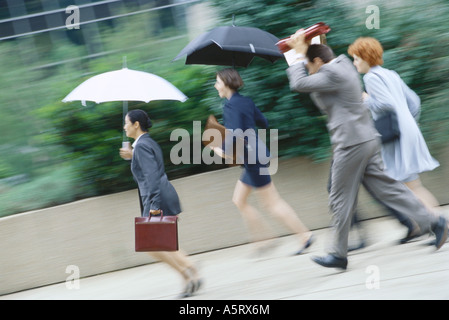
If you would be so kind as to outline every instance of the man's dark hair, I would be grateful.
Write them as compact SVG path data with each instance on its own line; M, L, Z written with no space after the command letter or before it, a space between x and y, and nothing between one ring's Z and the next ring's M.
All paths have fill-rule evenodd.
M313 60L317 57L321 58L325 64L329 62L336 57L331 48L325 45L321 44L313 44L311 45L310 45L307 51L306 56L307 57L309 61L313 62Z

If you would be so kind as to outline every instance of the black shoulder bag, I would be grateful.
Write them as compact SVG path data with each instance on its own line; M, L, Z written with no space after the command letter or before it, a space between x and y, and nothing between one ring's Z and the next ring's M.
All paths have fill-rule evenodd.
M397 116L396 112L392 111L387 111L374 121L375 127L381 135L381 140L382 144L392 142L400 138L400 133ZM380 75L374 73L382 80L388 89L388 87L385 82Z

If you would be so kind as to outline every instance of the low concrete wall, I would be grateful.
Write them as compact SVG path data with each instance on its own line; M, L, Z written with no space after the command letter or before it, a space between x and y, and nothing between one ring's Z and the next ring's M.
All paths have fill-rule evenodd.
M0 219L0 294L4 294L64 281L72 274L66 268L73 264L79 268L81 278L120 269L127 268L153 262L147 254L134 252L134 238L133 221L139 210L137 191L133 190L112 195L93 198L55 207L11 216ZM248 237L245 226L238 211L231 202L232 192L241 172L239 166L171 181L179 193L184 212L180 215L180 245L187 253L192 254L247 243ZM330 163L317 164L301 157L280 162L278 173L273 176L273 180L282 197L296 210L299 217L311 229L327 227L330 221L326 187ZM433 172L423 175L423 181L442 203L449 203L449 198L446 183L449 173L447 166L442 166ZM380 209L362 189L358 204L364 219L385 215L384 211ZM280 235L290 234L287 229L265 214ZM257 206L257 195L252 195L251 202Z

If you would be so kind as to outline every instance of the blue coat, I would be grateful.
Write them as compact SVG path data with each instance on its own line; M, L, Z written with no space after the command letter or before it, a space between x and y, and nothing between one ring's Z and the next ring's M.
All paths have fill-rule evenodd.
M439 166L439 163L431 155L416 121L420 113L420 100L416 93L409 88L399 76L396 72L378 66L374 66L363 78L365 88L369 96L365 101L372 114L375 120L387 110L392 110L396 112L401 135L399 140L382 145L382 156L385 167L385 172L391 177L397 180L402 181L409 179L412 176L425 171L429 171Z
M159 145L150 137L148 133L144 133L138 140L134 147L131 165L131 170L135 181L137 182L141 201L142 216L149 216L149 210L162 210L164 215L176 215L181 212L181 208L179 198L177 193L173 186L169 181L165 171L162 151Z

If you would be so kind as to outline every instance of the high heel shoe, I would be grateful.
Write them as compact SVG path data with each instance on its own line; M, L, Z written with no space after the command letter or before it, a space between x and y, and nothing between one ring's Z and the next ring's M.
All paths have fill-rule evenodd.
M408 232L406 236L399 241L399 244L405 244L416 238L417 238L421 236L420 228L418 227L413 228L415 229L408 230Z
M201 288L203 284L203 280L200 278L193 281L193 290L192 294L195 293Z
M181 299L185 298L190 297L193 295L195 286L193 281L191 279L186 285L184 291L180 294L179 294L178 298Z
M180 299L190 297L194 295L201 287L203 284L203 280L200 278L195 278L194 274L197 274L197 271L191 267L189 267L182 273L185 273L185 277L189 279L186 285L184 290L179 296Z
M307 241L303 248L296 252L294 255L300 255L304 253L306 249L307 249L313 244L314 240L314 236L312 234Z
M189 270L191 279L193 280L191 280L193 283L193 289L192 294L196 293L202 286L203 284L203 279L199 276L199 272L197 267L191 267L187 270Z

